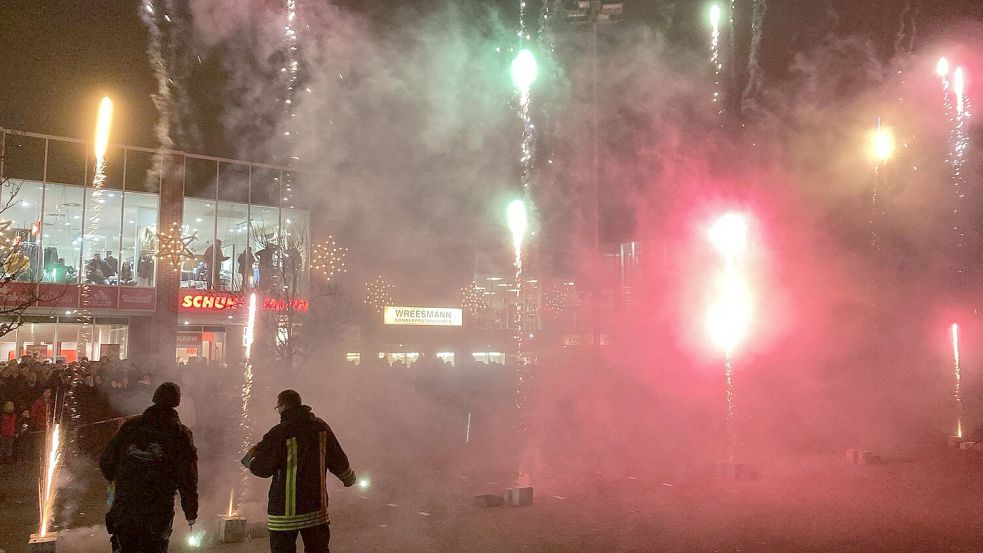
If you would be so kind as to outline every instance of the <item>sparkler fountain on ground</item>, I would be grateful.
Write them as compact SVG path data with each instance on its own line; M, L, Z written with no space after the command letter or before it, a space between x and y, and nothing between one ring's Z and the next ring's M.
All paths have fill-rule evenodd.
M51 532L51 528L57 494L57 480L63 459L63 437L61 420L57 413L48 413L45 435L43 456L38 488L39 524L38 533L30 536L29 547L32 552L53 552L55 548L56 533Z
M245 350L243 382L241 392L241 401L240 426L242 436L239 457L245 457L253 443L252 422L249 412L254 378L252 352L255 335L257 304L256 292L249 294L247 320L243 338ZM248 490L249 472L245 467L240 467L241 479L239 490L238 502L235 501L235 488L230 490L228 509L226 513L219 515L219 528L218 537L221 542L241 541L245 536L245 518L239 515L235 505L242 505L245 501Z
M748 223L746 216L736 213L727 213L716 220L709 230L709 240L721 258L722 266L715 279L713 297L707 319L707 331L714 345L723 351L726 385L728 442L727 447L728 461L733 462L737 443L737 437L735 416L736 412L733 376L733 357L735 350L745 339L749 328L752 312L751 298L743 268L743 260L747 247Z
M514 265L517 296L515 324L516 346L517 388L515 397L517 445L520 455L520 464L515 484L516 488L527 487L530 483L530 476L521 458L523 454L523 446L528 424L524 410L529 377L528 372L523 359L524 329L522 293L523 269L523 246L528 230L528 216L525 202L519 198L511 202L507 208L507 223L511 233L514 252Z
M953 323L951 327L952 340L953 360L955 383L954 398L955 398L957 414L956 418L957 422L957 430L956 437L960 439L963 437L962 426L962 422L963 404L961 396L961 374L959 349L958 328L957 323Z

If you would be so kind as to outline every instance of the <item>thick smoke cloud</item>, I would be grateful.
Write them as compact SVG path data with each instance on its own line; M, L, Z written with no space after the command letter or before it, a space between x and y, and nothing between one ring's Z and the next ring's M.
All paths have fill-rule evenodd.
M703 239L709 220L726 209L752 214L755 317L750 339L735 358L739 426L747 457L765 462L774 454L816 454L856 445L898 451L922 436L951 431L953 410L946 329L954 314L968 315L966 335L980 337L974 314L953 276L950 167L946 165L950 122L944 117L940 84L931 71L938 51L927 43L910 56L906 46L888 56L868 38L840 32L836 11L829 13L821 40L801 45L780 76L757 67L753 87L745 83L748 61L733 56L724 115L712 105L712 78L706 53L670 40L665 30L635 22L602 32L599 95L602 242L640 240L646 280L634 284L631 302L607 328L618 348L604 359L559 357L538 367L528 448L539 481L560 486L585 473L624 474L640 470L662 471L670 481L690 477L720 455L716 437L723 434L722 358L707 345L703 320L713 256ZM401 10L383 25L336 6L300 3L299 55L302 71L295 118L283 119L283 13L274 5L238 2L193 4L195 37L221 64L224 132L237 137L239 157L279 159L292 144L318 205L315 218L351 248L355 277L346 283L357 297L359 276L383 273L411 300L452 301L477 265L509 267L500 210L516 190L519 129L507 74L515 32L505 16L491 9L450 5L428 12ZM541 252L556 272L542 276L609 285L618 278L588 254L592 240L592 73L585 36L568 30L557 34L557 59L548 62L548 84L533 93L542 132L536 173ZM347 373L326 385L322 372L308 371L296 384L352 444L353 457L382 465L407 467L407 480L437 497L447 493L439 482L464 469L451 462L425 484L411 475L430 471L427 442L399 445L400 430L425 433L418 420L444 420L447 433L458 431L462 413L382 379L346 383ZM866 144L878 117L896 133L898 153L880 175L880 203L872 205L873 167ZM742 113L740 96L750 89L753 108ZM871 249L871 217L876 219L879 250ZM401 420L406 427L386 428L379 420ZM973 67L969 49L953 56ZM971 161L968 182L975 182L979 167Z

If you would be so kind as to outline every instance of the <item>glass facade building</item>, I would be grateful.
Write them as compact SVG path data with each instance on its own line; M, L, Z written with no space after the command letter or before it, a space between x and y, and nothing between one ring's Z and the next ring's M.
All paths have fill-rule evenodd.
M148 317L164 308L178 312L173 290L163 294L162 285L203 293L240 294L248 290L271 291L290 287L291 297L304 297L309 280L310 223L308 199L300 192L296 175L286 168L191 154L125 146L109 146L100 187L95 185L96 170L91 143L79 140L0 129L0 239L24 257L8 255L2 278L37 292L38 300L26 313L31 322L0 339L0 356L24 355L30 345L36 355L98 358L107 350L102 344L120 344L117 353L126 358L129 317ZM184 250L175 261L176 283L163 283L157 244L169 230L179 228ZM80 313L88 323L87 342L78 337ZM168 220L168 213L184 215ZM42 353L43 344L53 345ZM183 205L161 205L172 201Z

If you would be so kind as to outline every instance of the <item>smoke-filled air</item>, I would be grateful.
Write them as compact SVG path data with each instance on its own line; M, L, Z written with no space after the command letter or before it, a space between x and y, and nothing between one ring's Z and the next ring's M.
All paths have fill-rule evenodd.
M498 0L494 1L120 0L104 18L95 4L72 5L92 30L68 30L67 13L14 1L9 21L38 30L18 48L49 52L75 67L52 72L0 47L0 70L55 91L34 102L25 87L0 112L0 408L0 552L274 551L344 552L981 551L983 539L975 529L983 485L983 177L974 102L983 65L980 3L966 0L859 2L841 0ZM48 42L63 31L79 60ZM113 67L81 61L109 56Z

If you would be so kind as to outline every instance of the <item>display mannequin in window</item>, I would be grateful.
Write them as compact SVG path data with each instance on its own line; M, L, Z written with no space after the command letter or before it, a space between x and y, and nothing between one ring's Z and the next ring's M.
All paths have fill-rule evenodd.
M245 290L253 287L252 279L253 273L253 266L256 260L251 250L251 247L247 246L243 252L239 255L237 260L238 266L238 272L241 278L241 289Z
M112 251L106 251L106 256L104 260L108 267L110 271L107 275L107 277L117 275L119 268L119 260L112 256Z
M206 267L206 273L208 281L208 285L209 289L215 289L221 284L220 275L221 264L230 258L223 255L222 248L222 240L216 239L214 245L208 247L205 251L203 256Z

